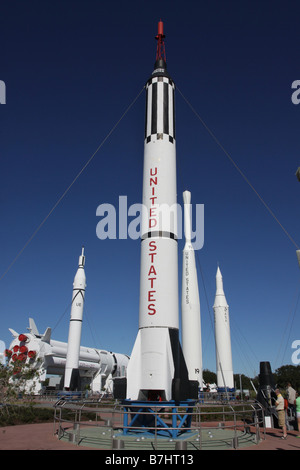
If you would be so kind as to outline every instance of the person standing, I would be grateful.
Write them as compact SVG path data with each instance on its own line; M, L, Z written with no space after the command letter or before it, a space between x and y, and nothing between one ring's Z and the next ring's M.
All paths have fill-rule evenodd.
M287 429L285 419L284 399L280 392L279 388L275 389L275 393L277 397L275 404L276 406L276 410L278 414L278 423L281 428L282 428L283 432L282 440L287 438Z
M296 398L295 402L296 410L296 414L298 426L298 431L300 431L300 397L299 393L296 393ZM296 436L299 438L300 438L300 435Z
M291 383L287 383L287 390L286 390L288 395L287 400L288 398L288 406L290 410L292 417L294 417L296 412L295 404L296 396L296 391L292 388Z

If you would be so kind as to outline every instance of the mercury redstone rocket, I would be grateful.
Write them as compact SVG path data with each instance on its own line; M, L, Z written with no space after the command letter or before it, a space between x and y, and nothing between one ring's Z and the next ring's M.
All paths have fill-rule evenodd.
M82 252L79 258L78 268L74 279L70 322L69 329L68 344L66 360L64 383L64 388L67 389L76 390L80 389L79 359L81 336L83 311L86 283L86 279L84 267L85 262L84 249L82 247Z
M139 312L139 329L127 370L127 385L126 398L132 400L183 400L197 397L198 384L189 380L188 373L179 340L177 223L176 176L175 119L174 96L175 84L167 71L165 53L163 24L160 20L158 27L156 60L153 73L146 84L146 116L144 142L143 203L141 235L140 295Z
M234 382L232 362L231 341L229 315L229 309L224 292L223 285L223 281L220 269L218 267L216 275L216 293L214 305L215 329L216 357L217 383L220 388L226 387L227 388L234 388Z
M183 193L184 209L184 221L185 245L183 250L182 283L182 348L188 371L190 380L197 380L201 389L203 385L202 370L202 349L201 332L200 303L195 256L191 238L192 227L191 220L191 194L188 190Z

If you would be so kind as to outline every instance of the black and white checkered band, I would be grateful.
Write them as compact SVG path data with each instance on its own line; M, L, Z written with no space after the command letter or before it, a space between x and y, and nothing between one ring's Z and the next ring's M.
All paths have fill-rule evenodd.
M178 241L178 240L177 236L173 233L172 232L160 231L150 231L142 235L141 240L141 241L145 240L149 238L168 238Z
M155 140L168 139L169 142L174 143L175 139L175 101L174 97L175 89L175 85L172 79L164 76L156 76L158 77L153 77L147 82L146 89L146 104L145 127L145 144Z

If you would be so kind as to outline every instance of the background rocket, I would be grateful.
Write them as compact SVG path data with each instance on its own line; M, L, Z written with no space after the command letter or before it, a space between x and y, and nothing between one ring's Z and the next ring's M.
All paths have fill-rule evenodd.
M68 344L66 362L64 382L64 387L67 389L76 390L80 390L79 359L81 337L83 310L85 293L86 279L84 268L85 261L84 248L82 248L82 253L79 258L78 269L74 278L71 314L69 329Z
M188 190L183 193L184 209L184 220L185 244L183 252L182 293L182 348L188 371L190 380L197 380L201 389L203 384L202 373L202 348L201 333L200 302L196 266L195 259L195 255L191 240L191 233L192 229L191 218L191 194Z
M223 282L221 272L218 266L216 277L216 293L214 305L215 329L216 357L217 383L218 387L223 388L221 387L234 388L234 383L232 362L231 341L229 315L229 307L227 303L223 288Z

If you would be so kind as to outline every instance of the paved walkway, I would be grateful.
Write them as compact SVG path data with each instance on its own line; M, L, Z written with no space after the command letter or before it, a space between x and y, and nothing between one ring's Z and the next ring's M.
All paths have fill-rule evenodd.
M240 449L243 450L300 450L300 438L298 438L299 432L297 431L288 431L288 436L286 440L281 439L282 435L282 430L278 429L266 429L266 439L261 441L259 445L252 446L246 449ZM262 431L261 437L263 437L263 433Z
M12 426L0 427L0 450L91 450L85 447L78 447L71 443L60 441L55 434L53 436L54 428L54 423L41 423L39 424L29 424Z
M73 450L77 451L94 450L98 450L92 447L78 446L58 439L56 435L53 435L54 427L54 423L44 423L40 424L33 424L12 426L0 427L0 450ZM282 431L278 429L266 429L266 439L261 441L260 445L255 445L240 450L300 450L300 438L297 438L298 432L294 431L289 431L287 440L281 440Z

